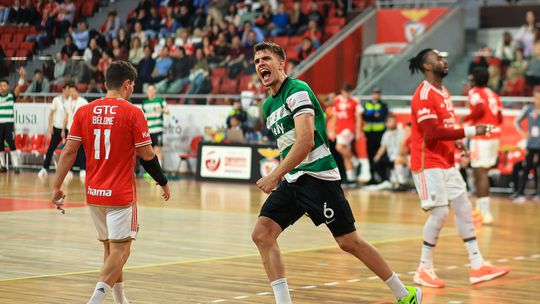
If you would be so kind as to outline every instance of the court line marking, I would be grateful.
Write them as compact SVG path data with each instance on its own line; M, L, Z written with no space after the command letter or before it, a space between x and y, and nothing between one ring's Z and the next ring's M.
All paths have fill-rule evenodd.
M259 252L249 254L230 256L188 260L158 263L124 267L124 271L135 270L157 267L179 265L185 264L200 263L222 261L242 258L259 257ZM52 274L30 276L13 278L0 279L0 282L4 282L34 279L75 275L89 274L94 273L98 273L101 271L97 269L95 270L89 270L83 271ZM322 250L335 249L339 248L338 244L333 245L310 248L288 250L282 252L283 255L287 254L302 253ZM423 236L416 236L414 237L409 237L392 239L371 241L370 244L377 245L423 239ZM457 236L457 233L445 233L438 236L441 237Z

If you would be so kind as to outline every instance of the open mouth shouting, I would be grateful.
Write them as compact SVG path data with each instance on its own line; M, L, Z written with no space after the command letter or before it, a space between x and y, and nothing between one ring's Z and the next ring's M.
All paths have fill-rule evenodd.
M263 68L259 69L259 74L262 81L264 85L268 84L270 82L272 73L271 72L268 68Z

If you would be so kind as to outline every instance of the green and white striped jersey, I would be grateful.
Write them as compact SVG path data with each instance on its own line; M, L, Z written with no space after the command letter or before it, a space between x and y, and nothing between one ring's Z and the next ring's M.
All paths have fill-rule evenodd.
M268 97L263 106L263 111L267 127L275 135L282 159L286 157L296 140L294 117L306 113L310 113L314 115L315 132L314 133L314 145L309 155L296 167L285 175L286 180L291 183L295 182L299 177L305 174L324 180L340 180L341 178L335 161L330 151L327 138L325 117L321 107L315 95L309 86L304 82L300 80L291 78L286 78L282 84L278 92L273 96Z
M0 123L14 123L14 103L15 99L13 93L10 92L6 95L0 95Z
M142 104L142 109L145 114L148 124L149 132L152 134L160 133L163 132L163 120L164 114L163 116L163 111L166 107L166 103L164 99L155 97L153 100L145 99Z

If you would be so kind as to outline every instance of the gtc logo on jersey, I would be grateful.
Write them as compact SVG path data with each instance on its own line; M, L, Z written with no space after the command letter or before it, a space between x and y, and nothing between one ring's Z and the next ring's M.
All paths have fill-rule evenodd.
M96 189L89 186L88 189L88 194L94 196L112 197L112 190L108 189Z
M430 114L430 109L427 108L423 108L418 111L418 116L420 116Z
M142 132L142 137L145 138L149 138L150 137L150 133L148 132Z
M105 105L107 106L97 106L93 108L93 113L98 115L107 114L115 115L116 113L116 108L117 110L118 106L111 106Z

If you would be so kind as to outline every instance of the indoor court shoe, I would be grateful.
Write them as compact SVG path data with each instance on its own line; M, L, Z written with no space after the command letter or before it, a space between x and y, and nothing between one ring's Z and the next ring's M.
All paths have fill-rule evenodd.
M415 283L423 286L435 288L441 288L445 287L445 282L437 276L433 268L421 267L419 267L416 271L413 280Z
M483 224L489 225L493 223L493 217L491 213L489 212L485 213L482 213L483 217Z
M421 304L422 300L422 292L420 288L409 286L405 286L409 293L407 297L401 299L396 303L401 304Z
M477 269L472 269L470 273L470 284L476 284L484 282L498 278L504 276L510 272L510 268L506 266L498 267L492 265L488 263L484 263L484 265Z
M7 168L3 166L0 166L0 173L4 173L7 172Z
M47 170L44 168L43 168L39 171L38 176L41 179L45 178L48 174Z
M16 167L14 169L14 174L20 174L20 168Z

